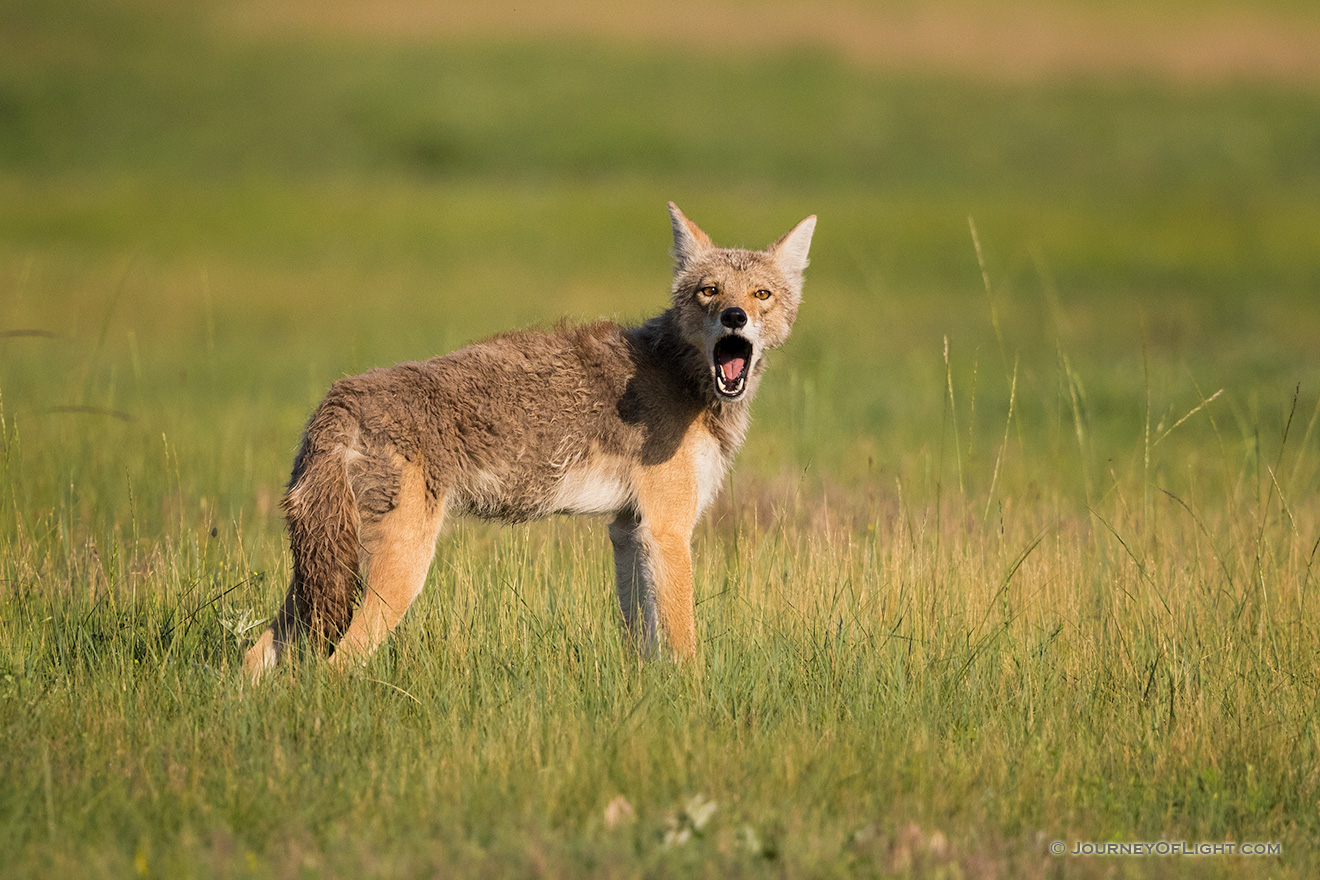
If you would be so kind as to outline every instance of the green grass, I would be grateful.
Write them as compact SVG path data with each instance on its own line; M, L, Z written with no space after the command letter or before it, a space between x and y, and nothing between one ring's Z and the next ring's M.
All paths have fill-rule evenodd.
M1310 876L1319 835L1316 549L1320 531L1320 297L1320 90L1258 83L1171 84L1138 78L1019 83L859 70L818 51L676 61L672 52L616 49L590 39L410 45L234 35L199 14L130 4L14 2L0 10L0 753L0 873L9 876L821 875L1000 876ZM289 573L277 502L303 421L333 378L558 316L639 318L663 307L668 276L666 198L673 198L720 242L762 246L809 212L821 217L799 326L766 377L750 438L726 491L696 537L699 673L628 659L616 631L604 523L561 521L511 529L459 522L445 535L426 591L388 646L363 672L339 677L306 656L255 690L236 675L248 623L272 612ZM1050 840L1280 841L1281 856L1184 859L1054 859ZM691 841L666 845L666 832L693 825L698 794L717 806ZM609 828L604 808L622 794L636 821ZM984 249L985 286L968 217Z

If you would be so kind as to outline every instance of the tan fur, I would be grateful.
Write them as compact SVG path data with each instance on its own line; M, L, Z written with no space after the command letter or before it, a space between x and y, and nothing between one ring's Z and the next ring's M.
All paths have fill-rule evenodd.
M785 342L797 312L814 216L763 252L722 249L671 204L676 266L670 310L634 329L609 323L507 334L431 360L378 370L336 381L308 424L284 501L294 559L293 579L284 606L244 660L253 679L277 663L286 647L305 633L343 664L366 657L385 639L423 587L443 518L448 511L515 523L558 513L615 514L610 529L624 630L643 653L651 653L662 629L675 656L686 659L696 656L690 541L695 523L716 494L747 429L750 405L764 368L764 352Z
M690 548L692 533L699 513L698 468L697 457L705 445L705 431L698 423L689 428L675 454L666 461L642 470L638 477L637 510L641 527L640 538L652 570L659 621L667 633L674 653L685 660L696 656L692 566Z
M337 664L367 656L392 631L423 587L443 520L444 499L430 497L426 491L421 467L405 463L395 507L362 532L362 552L365 564L365 588L362 602L331 660Z

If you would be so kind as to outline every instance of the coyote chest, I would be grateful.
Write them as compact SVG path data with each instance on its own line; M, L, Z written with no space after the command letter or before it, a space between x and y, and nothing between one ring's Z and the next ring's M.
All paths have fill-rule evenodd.
M631 484L627 463L612 456L598 454L587 461L569 467L559 479L548 503L549 513L591 515L612 513L627 508L634 502L636 493Z
M245 670L254 679L277 663L289 643L307 634L338 663L361 662L389 635L426 582L441 526L448 512L516 522L558 513L609 516L620 614L627 638L643 655L653 652L662 633L677 660L696 657L691 539L696 523L715 497L748 425L748 409L765 366L764 353L785 343L796 316L815 218L809 217L764 251L719 248L671 203L675 266L670 309L635 328L608 323L508 334L444 356L336 381L307 426L283 503L293 558L293 578L281 610L245 658Z
M583 461L566 469L558 481L548 503L546 513L590 515L607 514L636 509L638 501L639 466L625 459L596 451ZM675 453L691 462L689 485L682 488L695 496L698 516L704 511L717 495L727 471L729 461L716 438L702 427L693 425Z

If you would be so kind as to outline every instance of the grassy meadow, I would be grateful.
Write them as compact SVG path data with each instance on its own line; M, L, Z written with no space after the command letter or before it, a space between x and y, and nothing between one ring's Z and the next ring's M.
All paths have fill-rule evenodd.
M1311 877L1320 869L1320 255L1320 82L1304 71L1129 66L1028 69L881 61L749 26L750 46L539 23L534 6L517 29L412 25L402 1L391 27L314 26L312 4L144 0L5 0L0 14L0 876L296 877L532 876ZM446 351L499 330L568 318L638 320L666 306L670 198L722 244L764 246L810 212L820 216L799 324L763 382L747 447L694 544L700 660L696 671L630 659L618 638L606 522L564 519L511 529L455 520L445 534L426 590L386 648L363 670L342 676L304 656L255 689L239 680L240 657L284 592L290 567L277 503L304 420L335 377ZM1051 843L1160 841L1279 844L1273 854L1102 858L1050 854ZM1251 33L1320 33L1310 4L1221 2L1203 6ZM936 10L1010 9L1022 20L1082 13L1121 32L1133 3L1047 0L985 6L941 0ZM1199 3L1149 3L1173 32L1203 13ZM866 19L919 5L833 3ZM727 0L709 16L756 19L755 6Z

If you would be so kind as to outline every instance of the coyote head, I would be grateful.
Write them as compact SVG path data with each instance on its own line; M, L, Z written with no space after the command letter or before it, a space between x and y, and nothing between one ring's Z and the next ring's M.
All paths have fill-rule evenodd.
M672 293L674 309L682 336L706 356L718 400L737 401L753 389L758 378L764 352L782 345L787 339L800 305L803 277L816 218L809 216L764 251L719 248L671 202L669 206L674 236L675 275Z

